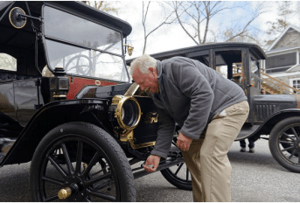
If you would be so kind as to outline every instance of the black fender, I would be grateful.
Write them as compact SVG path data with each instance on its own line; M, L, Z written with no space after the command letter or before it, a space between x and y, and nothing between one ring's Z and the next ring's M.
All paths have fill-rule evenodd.
M269 135L273 127L279 122L284 119L291 117L298 116L300 117L300 109L294 108L289 108L291 109L287 109L281 110L275 113L270 116L261 124L256 124L252 126L244 125L241 130L235 141L239 141L243 139L245 139L254 136L258 139L260 136L261 135Z
M110 104L110 100L106 99L79 99L75 100L54 101L47 104L38 110L33 116L29 122L19 135L18 138L10 150L5 157L0 166L10 164L23 163L31 161L34 152L37 146L42 139L50 130L59 125L67 122L78 121L88 122L96 125L107 131L111 134L113 133L106 127L111 125L105 125L105 122L109 122L108 115L107 111Z

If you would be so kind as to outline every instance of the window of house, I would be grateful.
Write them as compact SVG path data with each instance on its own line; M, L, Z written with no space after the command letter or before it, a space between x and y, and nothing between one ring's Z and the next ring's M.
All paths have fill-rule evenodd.
M17 71L17 60L13 57L5 53L0 53L0 69L3 70L13 71Z
M281 55L269 57L266 60L266 73L284 72L285 71L297 63L297 53L295 52L293 53L283 54Z
M292 82L292 86L295 88L300 89L300 78L296 78L298 79L293 79Z

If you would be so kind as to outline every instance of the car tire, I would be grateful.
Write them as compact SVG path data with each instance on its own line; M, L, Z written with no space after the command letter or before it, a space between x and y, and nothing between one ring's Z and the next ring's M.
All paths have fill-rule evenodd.
M118 201L136 201L136 193L132 171L124 152L117 142L105 131L97 126L88 123L80 122L71 122L59 126L51 130L41 141L36 149L32 160L30 172L30 185L33 201L55 201L59 200L68 201Z
M192 191L192 183L190 179L189 181L190 173L186 167L186 163L182 163L167 169L161 170L161 173L166 180L173 185L178 188L183 190L187 190ZM184 178L178 176L176 172L179 172L182 168L185 169L183 168L187 169L185 171L186 177ZM175 169L170 169L173 168Z
M275 125L270 134L269 144L269 148L274 159L282 166L290 171L300 173L300 117L290 117L292 118L287 118L281 121Z

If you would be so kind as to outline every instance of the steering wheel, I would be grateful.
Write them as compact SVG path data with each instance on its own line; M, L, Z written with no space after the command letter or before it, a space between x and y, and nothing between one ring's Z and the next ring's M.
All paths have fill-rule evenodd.
M79 55L72 57L67 63L65 68L66 72L70 72L69 73L73 70L75 70L75 74L82 75L86 75L91 76L92 70L92 66L91 68L92 63L89 57L88 57L84 55ZM80 66L79 62L85 59L88 60L88 65L85 64L81 65ZM77 60L76 64L75 66L71 66L71 63L76 60ZM70 66L72 67L69 67Z

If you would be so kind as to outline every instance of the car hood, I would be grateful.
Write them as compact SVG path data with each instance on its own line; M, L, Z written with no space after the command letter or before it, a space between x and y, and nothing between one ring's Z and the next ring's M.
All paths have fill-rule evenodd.
M132 84L133 83L124 83L126 84L121 84L110 86L87 86L82 89L76 96L75 99L90 98L97 98L106 99L111 98L116 95L124 95L129 88Z

